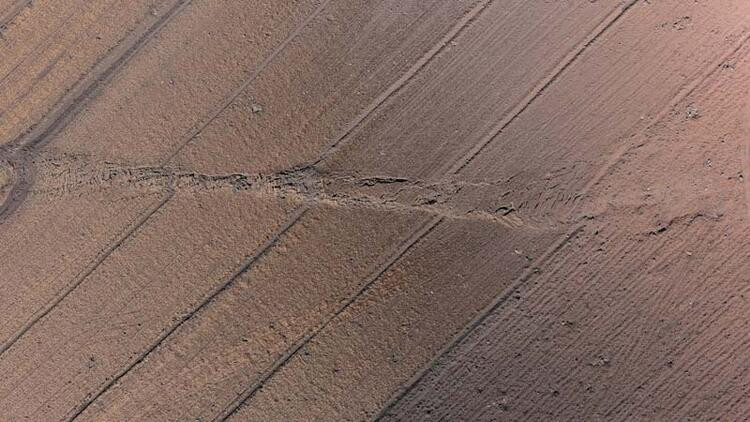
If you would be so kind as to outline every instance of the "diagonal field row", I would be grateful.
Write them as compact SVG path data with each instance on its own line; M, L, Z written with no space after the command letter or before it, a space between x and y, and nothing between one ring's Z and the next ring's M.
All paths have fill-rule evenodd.
M638 4L587 50L580 55L580 61L571 65L566 73L559 77L553 88L574 90L582 88L580 75L589 73L589 80L595 80L600 68L605 68L610 58L605 52L614 51L626 53L632 61L643 53L664 37L664 22L672 30L681 34L679 45L670 37L674 53L682 58L669 62L679 64L683 70L664 74L664 79L652 79L653 73L664 66L659 62L646 62L633 77L616 82L617 91L631 96L633 92L645 95L665 91L664 86L673 85L659 100L641 101L628 97L628 100L645 108L636 111L643 113L660 114L693 78L671 77L688 71L699 79L703 77L705 67L716 67L716 62L735 47L735 41L742 37L744 23L738 17L734 24L725 22L726 15L705 14L705 21L696 21L695 25L705 25L706 29L721 28L727 32L706 40L704 31L685 32L672 27L672 17L700 11L704 5L688 6L680 2L663 3L655 10L649 4ZM363 338L368 338L351 354L369 356L348 371L344 368L337 371L337 377L321 386L318 378L330 370L330 363L324 358L309 360L299 357L299 363L290 364L255 397L239 415L244 416L253 415L260 419L273 417L288 418L332 417L342 412L358 412L351 404L351 390L345 383L354 380L361 385L366 382L370 391L383 382L381 378L364 376L365 367L375 371L388 365L389 349L384 349L376 360L371 353L374 344L400 339L397 345L389 344L390 349L432 348L426 355L434 353L460 330L445 324L431 332L432 342L422 337L413 340L400 334L400 324L394 320L389 323L375 322L364 328ZM416 319L427 325L430 321L445 321L443 309L434 304L442 303L439 297L429 304L417 301L419 297L458 280L466 280L459 255L455 261L449 260L430 280L421 290L397 295L390 307L374 309L382 310L385 319L397 319L401 313L418 312ZM451 321L462 320L461 326L470 321L476 310L491 302L495 295L512 287L507 264L504 270L498 270L493 277L479 270L467 282L477 294L467 297L466 314L453 314ZM607 108L599 107L597 114L604 118L598 126L607 130L598 134L597 140L609 143L608 150L615 152L619 140L635 133L642 114L629 112L622 116L614 111L621 103L613 101L613 111L607 114ZM348 350L351 335L343 328L337 333L333 330L330 337L324 336L328 350ZM317 407L311 407L299 390L305 388L314 387L328 398L325 403L317 402ZM394 382L387 388L394 389L404 382L422 365L423 361L388 378ZM526 109L545 104L559 104L559 99L551 88ZM366 412L378 408L385 398L370 393L360 408ZM528 255L537 256L551 241L541 236L526 243L536 250ZM413 171L415 160L408 163L393 157L387 164L383 163L376 168L398 165ZM455 245L471 245L483 242L469 231L461 242L449 243ZM358 156L350 155L340 161L352 171L364 167L356 164ZM363 158L374 159L388 153L388 147L362 154ZM454 311L460 309L462 301L453 298L461 296L453 294L442 299L450 302ZM620 32L619 28L640 25L639 38L633 38L630 32ZM631 121L630 126L609 125L609 119L616 118ZM499 262L513 250L499 249L495 259ZM386 126L392 120L375 116L370 120ZM536 179L519 176L516 182L520 185L531 183ZM702 55L695 52L696 43L700 39L703 43ZM431 248L428 253L439 254L445 244ZM495 293L488 295L479 286L492 286ZM427 118L410 120L417 122L426 121L441 122L445 120ZM583 115L591 116L592 111L586 108L577 110ZM511 162L520 163L532 160L530 152L528 160L519 159ZM591 165L589 172L594 173L600 169ZM411 253L416 254L421 250L418 244ZM727 3L727 7L739 7L738 3ZM396 172L390 174L398 176L412 173ZM371 130L362 129L363 134L370 134ZM373 300L373 307L378 306L379 300ZM476 22L477 27L482 23L481 16ZM371 149L376 142L366 143ZM432 74L428 67L423 74ZM331 163L340 162L333 156ZM302 384L301 379L311 381ZM385 142L391 138L381 137ZM347 154L345 146L342 153ZM456 42L460 45L460 36Z
M674 112L635 140L638 146L605 176L586 208L609 211L589 222L590 228L569 244L537 277L517 290L515 298L489 314L482 324L443 356L407 395L390 410L384 420L412 420L425 417L452 420L542 419L569 420L594 417L598 419L699 420L743 418L750 406L743 392L749 378L746 361L748 299L747 272L747 203L742 175L747 172L747 157L736 153L747 150L747 98L750 79L750 46L746 45L717 70L713 77L677 105ZM685 112L690 106L700 110L700 117ZM667 154L675 161L673 166L662 165Z
M3 93L0 103L0 140L6 144L24 134L44 116L52 112L69 94L82 86L90 76L96 77L97 71L112 55L113 46L126 45L129 37L136 36L168 10L173 1L151 1L141 0L130 2L102 1L92 2L72 1L16 2L11 6L6 6L8 21L4 25L0 47L0 89Z
M377 114L372 116L323 167L331 172L427 179L444 178L454 168L458 169L455 178L474 182L499 181L495 195L485 193L480 198L467 188L457 200L484 209L496 209L498 205L512 203L523 214L541 217L563 215L591 178L628 137L650 124L683 88L711 67L744 36L747 25L741 16L745 6L737 1L723 1L720 8L703 4L666 1L657 3L637 2L592 44L575 56L575 62L533 99L531 105L516 107L524 112L512 119L515 103L527 104L529 88L519 89L511 75L545 67L533 62L516 63L507 57L520 57L528 60L549 57L548 40L565 38L540 34L530 26L527 38L543 38L538 52L532 49L537 45L523 38L516 41L498 38L491 30L498 19L480 20L456 40L456 48L448 50ZM464 43L471 44L483 33L490 45L478 44L477 49L457 47ZM508 85L518 92L512 97L510 89L486 90L486 86ZM675 27L685 15L693 17L687 28ZM523 13L542 13L543 7L523 8ZM500 16L506 12L504 2L495 4ZM475 83L455 83L456 74ZM472 146L486 144L479 157ZM500 126L495 125L499 118L487 119L487 115L502 117ZM418 95L431 95L430 100L418 100ZM555 9L555 15L563 19L566 15ZM576 10L570 14L579 18L583 13ZM533 20L543 22L544 14ZM558 3L555 8L571 8Z

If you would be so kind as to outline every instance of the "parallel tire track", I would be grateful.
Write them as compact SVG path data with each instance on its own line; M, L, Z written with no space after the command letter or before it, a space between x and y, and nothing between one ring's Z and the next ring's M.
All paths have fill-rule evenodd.
M430 50L401 77L393 84L347 127L339 137L309 166L315 166L336 152L341 144L367 117L401 89L442 50L485 11L491 1L487 0L480 3L459 21L443 38L439 43ZM302 339L274 364L264 377L252 386L234 401L217 420L224 421L234 414L249 400L308 343L370 288L385 271L397 262L399 258L433 230L444 218L436 218L407 242L408 246L391 258L385 266L365 283L364 287L330 318L317 329ZM592 36L587 37L583 45L574 51L539 88L528 97L528 101L505 125L509 123L520 113L567 69L573 61L607 29L611 27L637 0L631 0L628 4L620 8L610 15ZM508 293L498 296L487 311L481 313L459 336L459 340L466 336L494 309L500 306L512 293L515 288L534 273L529 270L512 286ZM549 258L580 231L582 227L578 227L553 246L540 260ZM415 385L419 378L415 378L403 391L398 393L395 399L387 405L383 412L387 411L393 405ZM446 351L458 342L451 342L445 349ZM427 373L428 366L422 374ZM442 356L442 350L437 356Z
M134 368L141 363L185 323L199 313L223 292L232 286L241 275L251 270L279 241L305 214L309 208L304 205L295 211L290 219L282 226L278 232L263 245L230 277L223 283L215 287L198 306L185 314L171 326L146 350L141 353L137 359L124 368L110 380L103 385L99 390L84 401L78 407L67 420L71 422L81 415L100 397L116 384Z
M259 382L251 386L233 402L227 405L218 420L225 420L234 413L250 398L302 348L373 285L378 278L412 247L433 230L445 218L435 217L397 248L395 254L373 275L368 278L361 289L356 293L336 312L319 327L303 338L273 365ZM165 341L183 324L197 314L220 294L232 285L234 280L240 275L251 269L254 262L268 251L276 242L304 214L300 212L273 240L261 254L257 256L214 292L203 302L174 325L134 362L122 371L101 389L78 408L69 420L74 420L123 377L142 362ZM468 14L434 47L424 56L403 76L393 84L364 111L335 142L331 149L374 110L395 93L471 22L483 11L492 0L484 0ZM240 95L257 77L301 32L328 4L330 0L326 0L262 62L250 77L228 96L222 104L208 119L191 130L186 136L182 144L173 152L161 161L168 162L175 156ZM316 163L322 160L324 153Z
M57 296L44 307L35 313L20 330L0 345L0 357L9 349L38 322L48 314L72 292L90 275L117 249L122 245L135 233L172 198L173 192L169 191L163 199L145 213L131 226L126 229L118 238L118 239L102 252L97 257L91 264L76 277L72 283L59 292Z
M514 289L526 280L522 278L484 310L453 340L445 346L425 368L415 375L413 379L387 403L383 409L373 420L379 420L386 416L409 392L413 390L428 373L435 368L439 361L462 343L472 331L483 323L485 319L501 306ZM648 126L644 131L660 123L677 105L710 79L727 59L740 51L750 38L750 33L744 31L738 41L726 52L722 54L710 64L695 78L691 80L682 87L671 101L658 113L654 123ZM564 64L549 82L543 84L537 94L531 94L531 100L525 105L521 104L518 113L512 113L506 124L500 123L498 132L486 138L487 142L478 146L463 160L458 162L451 169L452 174L457 174L487 146L498 133L527 108L531 101L541 95L544 90L562 74L583 51L572 56L572 61ZM582 198L604 177L618 164L623 156L631 149L632 145L625 145L613 153L608 161L595 175L576 198ZM545 253L546 259L558 252L566 243L577 235L585 226L580 225L561 238L550 253ZM615 13L614 20L604 25L607 30L629 9L636 4L638 0L632 0L624 6L621 14ZM602 34L603 30L598 32L591 40L584 43L583 48L588 47Z
M320 157L309 165L314 166L319 164L327 159L335 153L346 139L377 109L405 87L423 68L433 61L447 46L470 26L482 13L491 4L493 0L483 0L459 20L443 38L417 61L404 75L392 84L379 96L339 134L320 156Z
M54 31L50 31L41 41L29 49L29 53L4 75L0 79L0 88L13 76L14 76L19 69L26 65L27 61L34 59L41 49L41 47L47 45L54 39L59 36L58 34L63 27L67 26L74 13L72 12L63 19L62 24L57 27ZM8 110L3 110L0 114L1 115L5 114Z
M93 71L78 81L74 87L55 105L54 111L49 114L35 127L0 149L0 159L9 163L14 175L14 183L10 193L0 208L0 223L6 220L23 202L28 195L33 181L33 169L32 160L36 149L47 144L59 130L65 127L74 116L81 111L83 105L93 93L111 79L114 74L119 70L167 23L188 5L193 0L180 0L141 31L134 31L123 41L115 47L96 64ZM23 328L0 346L0 357L9 349L44 316L66 297L113 252L145 223L151 215L169 200L173 193L169 188L166 197L156 208L151 210L134 226L126 230L123 236L107 248L104 256L97 257L88 270L47 307L37 312Z
M30 191L33 179L32 169L24 165L19 160L12 157L7 159L2 159L2 151L0 151L0 161L7 167L11 174L11 186L9 191L0 206L0 224L6 221L18 208L24 202Z
M229 405L222 412L214 421L225 421L239 410L243 404L255 396L259 390L314 338L334 321L337 317L343 313L358 299L371 289L377 280L391 268L412 248L432 232L444 221L444 217L437 217L426 221L402 243L388 259L366 279L361 288L344 302L342 306L321 324L301 339L276 361L260 379L241 394Z
M447 172L449 174L457 174L484 150L497 136L501 132L520 116L532 103L542 96L547 89L554 84L579 57L622 18L639 0L628 0L625 4L619 6L603 20L601 24L596 28L558 64L551 74L543 80L504 118L477 144L463 157L453 164Z
M167 11L149 22L144 22L141 28L132 32L112 49L95 64L91 71L79 80L54 107L52 112L47 115L40 123L8 144L10 151L17 150L32 151L44 145L76 115L80 112L83 106L95 91L103 86L139 52L145 44L169 22L190 4L193 0L177 0Z
M402 398L406 396L436 365L444 356L452 351L478 327L482 324L487 317L510 299L516 290L535 274L536 268L540 267L550 260L572 240L582 232L585 227L581 225L575 228L560 239L535 260L534 264L528 267L504 292L499 295L459 332L455 338L441 348L430 361L387 401L379 413L371 419L379 420L388 414Z
M161 162L162 165L170 161L199 134L224 111L229 107L274 60L307 26L314 19L328 6L331 0L325 0L293 31L257 66L248 78L226 97L222 103L205 121L198 124L188 132L176 149L167 156Z
M19 207L28 194L32 181L30 177L33 173L31 165L35 150L46 144L79 113L90 96L105 84L165 25L189 4L193 0L178 0L165 12L149 25L145 22L142 28L132 32L113 48L94 65L93 70L81 78L74 85L41 121L9 143L0 146L0 160L7 162L16 176L10 194L3 204L0 204L0 223Z
M422 226L404 242L388 260L372 275L366 280L361 289L349 298L346 303L329 318L318 327L302 338L274 363L258 382L252 385L225 408L222 414L214 420L224 422L233 415L249 400L277 373L307 344L312 340L340 315L344 312L359 298L372 288L376 281L408 251L428 235L443 221L445 217L435 217ZM312 167L323 161L336 151L342 142L371 114L390 98L399 91L442 50L480 16L493 0L483 0L470 11L434 46L424 55L400 78L392 84L349 124L328 148L314 161L306 167Z
M24 9L32 4L32 0L17 0L15 4L9 9L4 12L0 15L0 37L2 32Z
M137 360L133 362L121 371L109 382L79 406L68 420L73 421L82 414L100 397L121 379L141 363L176 331L181 326L197 314L210 303L222 292L229 288L240 275L250 270L258 259L262 258L278 241L307 211L307 206L300 208L288 223L241 268L227 280L210 293L203 302L186 314L157 339L155 343L141 354ZM298 26L258 67L247 80L234 90L207 120L190 131L181 146L162 161L167 162L173 157L237 98L252 82L301 32L309 23L325 9L331 0L324 0L313 13ZM170 13L168 18L160 20L157 26L149 33L149 38L180 10L184 8L191 0L184 0L171 8L176 13ZM128 50L131 56L138 50L143 43ZM170 188L170 193L174 192Z
M499 133L515 120L559 78L578 58L606 32L612 28L639 0L629 0L623 5L619 6L603 20L601 24L593 31L559 63L550 75L539 83L524 99L515 109L496 125L494 129L463 157L458 160L447 170L447 174L457 174L486 148ZM450 341L419 371L398 391L387 401L381 410L372 420L380 420L393 409L397 403L411 391L435 366L440 359L456 347L487 318L490 314L503 305L518 287L526 282L534 273L534 269L550 259L583 230L584 226L580 224L563 236L537 259L535 264L518 277L505 292L499 295Z

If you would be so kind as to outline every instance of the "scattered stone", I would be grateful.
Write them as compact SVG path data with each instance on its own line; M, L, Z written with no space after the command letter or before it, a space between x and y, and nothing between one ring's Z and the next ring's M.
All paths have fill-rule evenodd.
M689 105L687 108L686 114L689 119L694 120L700 118L700 110L696 107L693 105Z
M591 366L596 367L609 367L611 363L610 359L607 357L603 355L599 355L591 364Z
M672 27L675 30L680 31L686 29L689 25L692 19L688 16L684 16L673 22Z

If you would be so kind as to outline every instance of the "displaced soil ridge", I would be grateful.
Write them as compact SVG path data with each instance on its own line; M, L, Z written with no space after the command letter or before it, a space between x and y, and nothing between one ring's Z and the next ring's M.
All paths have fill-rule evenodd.
M525 220L511 203L492 210L479 210L455 203L452 199L466 186L491 188L495 183L473 183L449 180L441 181L427 181L391 176L361 177L333 174L323 174L313 166L303 166L266 174L231 173L225 174L205 174L178 167L160 166L132 166L108 162L101 164L93 163L81 158L65 157L34 162L37 173L37 183L27 191L30 196L58 197L72 195L79 196L105 189L131 189L136 193L162 192L166 190L196 192L220 190L276 197L302 203L315 203L329 206L350 208L361 207L374 208L388 212L420 212L457 220L477 220L495 223L511 228L536 226Z

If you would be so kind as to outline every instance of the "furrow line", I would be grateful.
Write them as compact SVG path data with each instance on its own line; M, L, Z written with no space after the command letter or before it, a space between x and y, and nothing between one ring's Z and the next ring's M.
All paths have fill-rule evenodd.
M629 0L626 4L619 6L602 21L599 26L595 29L560 62L549 76L543 80L503 119L477 144L463 157L453 164L447 172L453 175L457 174L484 150L497 136L501 132L520 116L532 103L542 96L547 89L554 84L571 65L592 45L605 33L612 27L636 4L639 0Z
M4 30L24 9L32 4L32 0L18 0L11 8L5 11L0 17L0 37L2 34L2 30Z
M139 30L133 31L114 47L101 59L94 66L91 71L79 80L53 108L53 111L46 116L41 123L12 141L8 145L8 150L19 150L30 151L45 144L77 114L90 96L98 89L107 82L157 33L169 22L190 4L193 0L178 0L169 9L149 24L145 22Z
M316 160L309 165L314 166L325 160L334 154L349 135L380 106L385 103L403 88L426 66L457 37L473 22L478 19L482 12L491 4L492 0L483 0L459 20L443 38L417 61L406 73L392 84L379 96L361 113L353 120Z
M225 421L239 410L245 402L249 400L275 375L304 347L343 313L358 299L371 289L377 280L394 265L411 249L438 227L440 223L444 221L444 217L437 217L427 221L399 246L391 257L386 260L374 273L369 276L361 288L356 292L332 315L316 328L303 337L275 362L263 377L241 394L232 402L224 410L214 421Z
M73 421L82 414L101 396L117 383L133 369L143 362L150 354L156 350L174 333L185 323L199 313L219 295L233 285L236 280L243 274L251 270L259 260L266 256L273 247L302 217L310 209L306 206L302 206L295 211L290 219L282 226L280 230L263 245L233 274L223 283L215 287L198 306L184 315L174 324L165 331L149 348L141 353L137 359L123 369L77 408L68 421Z
M737 42L726 52L704 69L700 75L682 87L672 100L657 115L653 123L649 125L637 134L633 136L641 135L650 129L661 123L664 118L681 102L691 95L694 91L700 87L708 80L720 69L722 64L729 58L740 51L750 38L750 32L745 31ZM576 199L582 198L608 174L617 166L620 161L629 151L633 149L633 145L624 142L610 157L606 163L583 188Z
M436 365L443 356L449 353L473 332L490 315L510 298L515 290L522 285L535 274L535 269L549 260L561 250L585 228L584 224L576 227L556 242L548 249L526 270L507 288L505 292L499 295L488 305L450 341L440 349L430 361L395 393L385 404L381 411L371 419L377 421L386 416L402 398L406 396Z
M108 54L93 67L98 70L81 79L56 106L57 110L50 114L39 127L31 130L26 136L22 135L3 148L2 153L13 157L8 160L13 162L16 179L10 194L0 209L0 222L8 218L11 213L19 207L30 190L32 169L29 163L34 149L48 142L52 136L66 124L73 115L79 112L87 97L119 69L161 28L189 4L191 0L179 0L144 31L135 31L131 34L132 40L120 44L111 50L119 54ZM47 306L38 312L17 332L0 346L0 357L8 350L39 321L47 315L70 294L153 215L167 203L174 193L170 180L166 196L154 207L148 210L136 224L125 231L121 237L107 248L104 252Z
M191 130L188 133L178 147L161 161L162 165L170 161L200 133L224 111L225 111L274 60L307 26L314 19L328 6L331 0L324 0L307 18L278 45L256 68L247 79L228 95L219 107L203 122L198 124Z
M113 243L96 258L87 269L83 270L74 280L72 283L65 288L50 302L46 306L35 313L19 331L0 345L0 357L6 352L37 323L48 314L69 295L109 257L116 250L122 245L135 233L156 213L172 198L174 192L170 190L161 201L151 208L136 221L134 225L126 229L117 240Z

